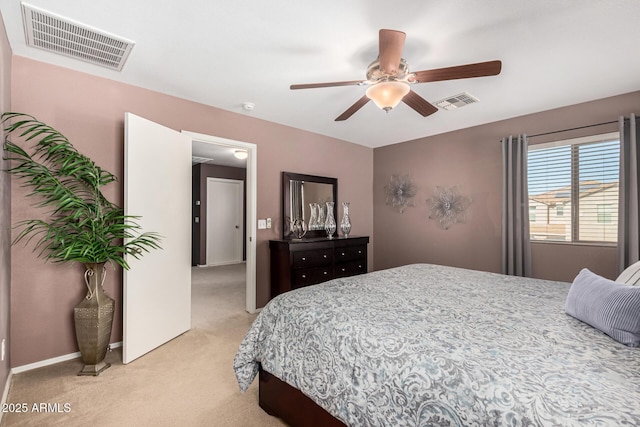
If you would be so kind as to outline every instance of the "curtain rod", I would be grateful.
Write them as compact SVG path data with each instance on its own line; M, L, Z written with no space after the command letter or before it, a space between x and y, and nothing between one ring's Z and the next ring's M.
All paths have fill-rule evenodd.
M532 138L542 136L570 131L583 129L587 128L594 127L611 124L616 123L618 123L618 120L613 120L615 121L610 121L596 124L588 125L577 127L566 129L554 131L543 133L532 135L528 135L528 138Z

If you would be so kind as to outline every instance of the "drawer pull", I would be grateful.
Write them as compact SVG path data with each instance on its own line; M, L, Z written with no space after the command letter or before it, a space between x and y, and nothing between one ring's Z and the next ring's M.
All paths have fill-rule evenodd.
M327 258L327 255L325 254L324 253L323 258Z
M306 261L306 257L302 257L302 261Z
M345 252L343 252L342 251L341 256L345 256Z
M362 251L360 250L359 249L358 254L362 254Z
M326 275L329 273L326 271L324 271L323 274Z
M302 276L303 279L307 277L306 276L304 273Z
M344 272L346 271L346 268L343 268L341 269L343 273Z
M358 265L358 268L362 268L362 265Z

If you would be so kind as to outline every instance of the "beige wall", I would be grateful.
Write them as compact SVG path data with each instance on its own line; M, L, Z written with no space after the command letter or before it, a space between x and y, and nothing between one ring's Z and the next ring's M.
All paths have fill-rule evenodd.
M640 91L629 94L519 117L485 125L374 149L374 227L375 243L374 266L376 270L414 262L428 262L496 272L500 272L501 240L501 149L499 141L505 136L523 133L532 135L617 120L619 115L640 112ZM611 247L567 245L536 243L532 245L533 276L540 278L569 281L584 267L610 278L616 277L616 249ZM466 224L457 224L445 231L438 228L434 220L429 220L426 199L431 196L436 186L449 186L458 185L463 195L471 196L470 218ZM419 189L415 202L417 207L408 207L402 215L385 205L384 188L391 174L411 174ZM617 123L602 126L532 138L531 144L547 142L554 139L569 138L617 130ZM456 114L456 112L439 111L435 114ZM483 108L480 104L465 108Z
M69 138L81 152L96 160L99 165L121 177L123 168L123 115L128 111L177 130L186 130L258 144L258 170L257 214L259 218L272 217L275 228L257 231L257 306L265 305L269 292L269 267L268 240L281 237L280 178L282 170L338 178L340 200L350 200L354 235L373 235L372 205L373 149L214 108L155 92L27 59L23 57L13 56L13 109L33 115L55 127ZM13 248L11 285L12 289L12 366L18 366L78 351L73 331L72 308L82 297L84 292L79 266L45 264L34 256L29 248L18 245ZM121 306L121 271L111 271L104 288L118 301L112 341L118 341L122 339ZM13 184L13 222L29 217L31 209L22 189ZM107 191L118 203L122 203L122 182Z
M11 232L11 205L10 178L6 173L0 172L0 340L6 339L7 347L7 356L4 361L0 361L0 394L3 391L9 371L10 363L9 351L11 346L10 341L10 276L11 252L10 248ZM6 34L3 19L0 13L0 112L11 110L11 51ZM7 162L0 158L0 170L6 170ZM0 129L0 139L4 142L4 133Z

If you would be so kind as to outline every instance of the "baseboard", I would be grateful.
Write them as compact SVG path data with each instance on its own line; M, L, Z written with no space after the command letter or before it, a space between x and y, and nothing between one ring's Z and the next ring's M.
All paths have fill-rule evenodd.
M208 264L199 264L196 266L202 268L213 267L229 265L244 264L245 264L247 260L243 260L239 261L231 261L218 263Z
M1 399L0 406L5 409L5 405L7 402L8 395L11 384L13 374L12 371L9 371L2 396L2 401ZM1 425L3 412L5 411L0 411L0 423Z
M73 353L56 357L12 368L11 373L16 374L24 372L43 367L52 365L81 357L81 353L78 352ZM111 350L122 346L122 341L114 343L110 343L108 347L110 351Z

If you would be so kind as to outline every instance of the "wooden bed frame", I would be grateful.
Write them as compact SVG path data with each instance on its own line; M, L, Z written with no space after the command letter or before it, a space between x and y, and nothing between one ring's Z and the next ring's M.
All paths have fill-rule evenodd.
M281 419L291 427L347 427L344 423L334 417L299 390L289 385L260 367L259 374L259 404L262 409L270 415L275 416Z

